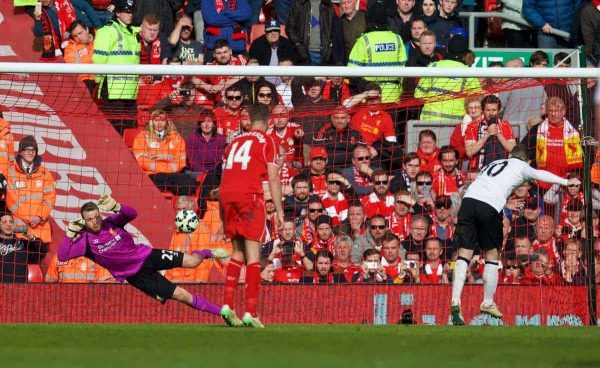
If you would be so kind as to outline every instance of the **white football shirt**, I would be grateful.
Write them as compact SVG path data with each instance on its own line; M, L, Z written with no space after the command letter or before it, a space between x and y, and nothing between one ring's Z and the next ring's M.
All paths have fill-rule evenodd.
M515 189L528 180L538 180L554 184L567 185L567 180L547 171L533 169L528 163L516 158L510 158L497 160L483 167L478 175L468 188L464 197L472 198L486 203L490 205L500 212L505 205L507 199Z

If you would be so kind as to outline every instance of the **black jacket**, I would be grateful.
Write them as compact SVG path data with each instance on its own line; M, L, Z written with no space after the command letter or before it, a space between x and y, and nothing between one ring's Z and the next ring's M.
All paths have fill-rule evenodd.
M272 49L267 40L265 35L263 35L252 42L249 52L249 57L257 59L260 65L268 66L271 58ZM291 59L296 65L296 55L292 44L286 37L280 36L277 48L277 57L280 62L283 59Z
M290 41L295 49L299 64L310 64L309 49L308 50L311 24L311 7L310 0L297 0L293 2L286 27L286 32ZM321 0L320 7L320 24L321 46L321 64L325 65L330 62L333 47L332 34L332 26L334 18L337 18L332 6L331 0ZM341 36L343 40L343 31Z

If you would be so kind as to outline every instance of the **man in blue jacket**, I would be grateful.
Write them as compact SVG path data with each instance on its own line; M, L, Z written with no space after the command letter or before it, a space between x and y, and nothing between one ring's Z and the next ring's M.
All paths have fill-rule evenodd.
M207 52L205 53L206 61L212 61L215 41L221 39L227 40L234 55L245 54L246 50L246 37L247 35L245 22L249 21L250 15L250 8L247 0L201 0L201 9L205 22L204 35L204 39Z
M571 48L570 41L562 37L551 34L552 30L556 29L570 33L572 29L571 24L576 14L584 4L584 0L523 0L523 6L522 13L525 19L533 25L537 30L538 48L542 49L555 48Z

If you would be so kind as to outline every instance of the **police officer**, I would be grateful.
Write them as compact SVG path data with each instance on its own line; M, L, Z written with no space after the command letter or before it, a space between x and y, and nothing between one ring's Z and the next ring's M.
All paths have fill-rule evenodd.
M115 7L113 19L106 25L98 30L94 47L93 64L129 64L136 65L140 63L140 43L137 38L141 28L131 25L133 17L133 0L112 0ZM137 111L136 101L138 90L138 75L96 75L96 81L99 85L99 92L98 97L103 100L101 107L117 131L122 134L125 129L135 127ZM125 116L125 118L118 118L114 115Z
M357 39L350 54L348 64L349 67L361 66L378 67L400 67L404 66L407 59L404 45L401 37L388 29L387 16L387 4L385 0L369 0L366 17L367 21L367 32ZM402 78L396 77L370 77L364 77L365 81L377 82L381 86L382 92L382 103L398 102L401 92L401 84Z

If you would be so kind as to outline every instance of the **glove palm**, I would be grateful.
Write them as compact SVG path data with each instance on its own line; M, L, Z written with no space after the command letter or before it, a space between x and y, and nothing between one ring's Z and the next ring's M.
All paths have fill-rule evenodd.
M121 205L114 199L109 195L103 195L99 198L98 203L98 205L100 209L104 212L109 212L111 211L116 212L120 211L121 207Z
M70 238L73 238L84 229L85 225L85 223L83 219L76 219L78 220L74 220L70 221L67 227L66 236Z

